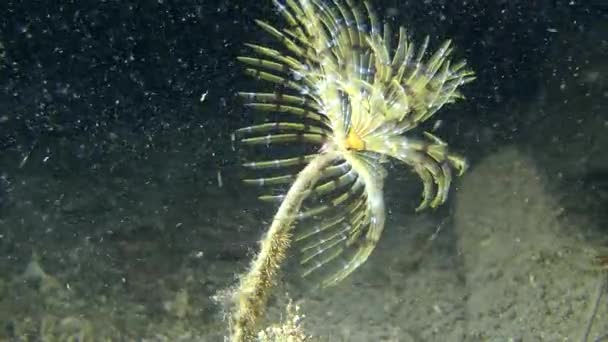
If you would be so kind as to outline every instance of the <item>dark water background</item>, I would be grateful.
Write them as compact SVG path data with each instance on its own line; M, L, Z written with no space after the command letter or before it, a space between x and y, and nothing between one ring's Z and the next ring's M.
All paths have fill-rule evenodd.
M235 101L234 92L246 84L233 57L246 52L243 42L268 40L252 23L254 18L265 18L271 22L278 22L270 2L204 1L166 1L140 2L118 1L85 2L6 1L0 8L0 31L5 53L1 78L1 102L8 118L2 125L1 146L4 151L24 153L45 145L46 139L70 138L67 148L77 157L90 162L100 158L119 143L128 145L168 133L199 137L203 143L215 142L221 145L213 148L219 154L231 130L242 123L242 110ZM508 131L526 124L515 117L492 117L496 110L513 100L526 101L536 97L544 74L542 69L556 40L568 33L601 42L600 32L592 32L592 23L606 19L607 5L600 1L433 1L379 2L392 22L405 24L419 41L427 33L436 44L445 37L454 38L459 56L465 56L480 78L465 90L469 99L461 118L487 125L504 125L503 139L515 139ZM576 67L565 60L555 60L557 73L566 72ZM208 90L209 94L204 109L198 100ZM224 163L231 157L222 155L213 162ZM145 148L138 147L140 153L145 155ZM159 148L170 148L160 143Z

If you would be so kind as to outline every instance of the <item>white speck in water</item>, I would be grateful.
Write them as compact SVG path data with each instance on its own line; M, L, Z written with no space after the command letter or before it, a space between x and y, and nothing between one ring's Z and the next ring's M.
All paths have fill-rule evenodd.
M222 188L223 186L223 182L221 172L219 169L217 172L217 183L219 188Z
M434 124L432 130L433 132L439 129L443 123L443 121L441 120L436 120Z
M206 91L201 95L200 100L200 101L202 104L205 100L207 95L208 95L208 91Z
M24 166L27 162L29 158L29 153L25 155L21 161L19 165L19 168L23 168Z

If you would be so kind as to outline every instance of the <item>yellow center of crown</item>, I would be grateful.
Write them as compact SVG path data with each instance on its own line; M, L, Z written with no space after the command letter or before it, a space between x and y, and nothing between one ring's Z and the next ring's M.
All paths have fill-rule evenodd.
M360 151L365 149L365 143L355 132L351 130L348 135L346 139L345 145L348 150L353 150Z

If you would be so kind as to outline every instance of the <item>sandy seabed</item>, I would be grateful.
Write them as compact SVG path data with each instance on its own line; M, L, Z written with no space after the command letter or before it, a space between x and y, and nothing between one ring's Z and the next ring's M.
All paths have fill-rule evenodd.
M389 221L377 249L367 263L338 286L320 291L305 290L288 271L269 308L268 321L280 321L289 295L305 314L304 329L319 341L579 341L584 334L601 275L593 261L602 239L590 239L561 206L532 158L515 147L504 147L482 160L453 185L451 202L436 212L413 213L414 202L401 207L402 200L388 190ZM151 180L145 188L124 174L100 182L83 192L86 179L25 172L15 179L10 210L5 210L2 219L0 298L1 339L14 341L117 340L176 341L221 341L227 329L222 305L212 298L236 282L236 276L246 268L263 228L263 218L273 214L268 210L254 211L260 205L251 198L229 197L213 183L215 174L198 181L209 185L204 192L191 187L187 178L171 179L172 191L162 191L164 182ZM594 338L608 332L608 305L602 300L589 336ZM158 172L157 166L150 166L150 172Z

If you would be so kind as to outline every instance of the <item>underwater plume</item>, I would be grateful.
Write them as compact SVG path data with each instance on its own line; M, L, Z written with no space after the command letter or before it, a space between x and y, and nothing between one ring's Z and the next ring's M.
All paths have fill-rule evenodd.
M462 60L454 63L449 59L453 48L447 40L432 54L428 53L428 36L416 47L402 26L393 36L389 25L378 18L369 2L358 3L353 0L272 0L285 22L285 28L278 29L259 19L256 23L277 41L277 48L247 43L254 55L238 58L246 67L247 74L267 83L269 91L239 93L246 106L265 115L264 122L239 129L235 134L240 145L252 148L257 159L247 161L242 165L254 174L244 181L267 190L260 199L280 204L277 212L248 273L243 275L235 294L236 305L232 318L232 341L241 341L251 339L278 273L291 245L297 244L303 276L312 278L321 287L333 285L344 279L367 260L379 240L385 224L386 212L382 187L387 173L383 166L390 158L404 163L420 177L423 185L422 200L417 210L438 206L446 201L454 171L461 175L468 166L463 158L449 151L446 142L428 132L414 133L415 128L435 114L442 106L463 97L458 88L475 77Z

